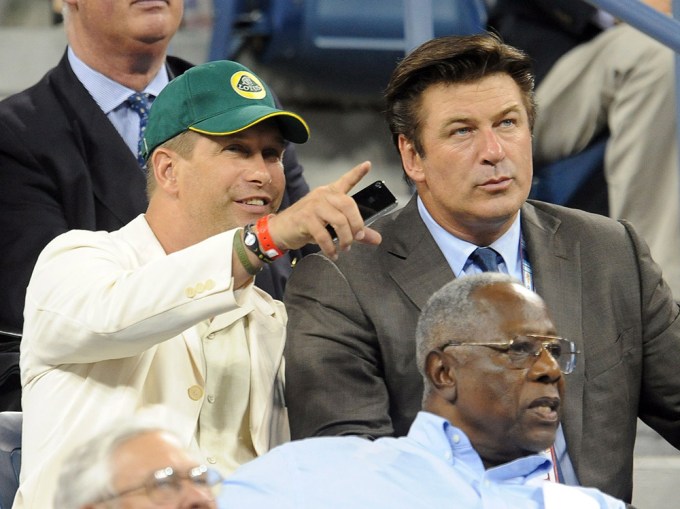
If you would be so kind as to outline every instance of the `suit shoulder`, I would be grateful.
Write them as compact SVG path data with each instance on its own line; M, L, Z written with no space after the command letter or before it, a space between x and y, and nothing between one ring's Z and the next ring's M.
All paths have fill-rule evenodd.
M0 101L0 124L13 131L26 131L30 134L29 139L36 137L35 130L46 136L60 131L60 126L67 126L70 115L57 92L58 85L55 81L55 76L61 71L55 67L46 73L36 84ZM82 91L93 101L83 87ZM72 89L67 93L74 93Z
M537 218L539 222L545 223L547 218L555 223L562 233L566 231L577 236L598 236L609 233L621 235L625 233L625 229L621 222L605 216L584 211L544 202L530 200L524 210L525 216L528 219Z
M178 76L182 74L195 65L181 58L174 56L169 55L166 59L167 66L170 71L171 75L171 79Z

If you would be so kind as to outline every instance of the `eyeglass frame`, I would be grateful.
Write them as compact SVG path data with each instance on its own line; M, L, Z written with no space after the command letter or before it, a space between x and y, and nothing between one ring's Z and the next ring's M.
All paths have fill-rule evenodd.
M98 503L109 501L129 495L140 490L144 490L149 499L155 504L160 504L168 501L170 499L158 499L154 494L158 488L162 486L160 482L168 479L172 479L191 482L193 487L200 488L206 488L205 491L212 496L215 495L209 490L221 483L224 479L218 471L202 464L191 468L184 475L169 466L155 471L148 475L144 482L140 485L111 494L98 500ZM207 476L205 485L197 482L205 474ZM181 483L176 481L177 487L176 495L181 493Z
M566 375L573 373L576 365L576 355L582 353L576 349L576 344L572 341L562 337L557 336L534 334L518 334L508 341L500 342L477 342L463 341L454 339L439 347L440 352L452 346L482 346L491 348L502 352L509 355L510 350L514 342L519 338L540 339L541 348L532 354L527 353L527 358L523 361L526 365L518 366L510 357L510 362L514 364L515 369L530 369L540 356L544 349L558 365L562 373ZM550 344L558 344L562 347L559 357L555 357L548 347ZM560 360L565 354L565 345L567 348L566 353L569 357L565 362L564 368Z

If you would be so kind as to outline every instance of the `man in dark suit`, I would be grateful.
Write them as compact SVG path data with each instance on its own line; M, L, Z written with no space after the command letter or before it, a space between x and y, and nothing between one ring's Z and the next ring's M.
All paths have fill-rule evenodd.
M379 247L355 246L334 262L322 256L308 256L297 265L287 287L285 301L289 316L286 352L286 393L292 437L356 434L371 437L406 434L418 410L423 386L416 370L413 336L419 312L432 294L452 278L489 270L499 270L515 277L542 296L552 312L556 329L575 342L582 355L567 382L564 418L554 447L562 482L593 486L624 500L631 501L633 452L638 415L676 447L680 446L680 311L646 246L629 223L538 202L526 202L532 179L533 78L528 57L490 35L438 38L421 45L397 66L386 91L388 121L407 176L418 192L404 208L374 224L384 239Z
M0 372L9 378L0 381L0 409L19 409L18 352L26 288L37 257L47 243L60 234L72 229L117 231L147 208L145 173L137 161L140 118L124 101L131 92L145 92L155 96L167 82L192 66L188 62L167 55L169 43L179 27L183 11L183 0L160 2L83 2L79 0L65 0L65 25L69 47L61 61L34 86L0 103L0 187L3 193L0 209L0 246L2 253L0 272L0 331L15 332L16 336L0 337ZM300 252L293 251L258 274L257 285L281 300L284 285L291 268L291 262ZM296 201L309 191L291 145L285 154L286 190L281 209ZM122 101L112 101L114 96L120 96Z

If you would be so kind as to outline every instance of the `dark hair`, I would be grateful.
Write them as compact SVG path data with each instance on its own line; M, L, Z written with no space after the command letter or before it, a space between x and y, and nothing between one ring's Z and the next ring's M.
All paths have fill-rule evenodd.
M424 43L404 58L397 66L392 74L385 92L386 108L386 115L393 140L398 149L398 138L401 133L414 143L414 147L420 155L424 155L420 136L421 120L418 114L422 94L430 85L474 82L492 74L504 73L509 75L517 84L521 91L528 116L530 129L533 129L535 116L534 81L530 58L523 52L502 42L497 35L489 33L469 36L447 36L433 39Z

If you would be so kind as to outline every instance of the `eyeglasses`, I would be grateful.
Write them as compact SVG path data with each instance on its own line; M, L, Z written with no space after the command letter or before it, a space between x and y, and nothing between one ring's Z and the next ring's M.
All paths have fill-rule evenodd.
M557 362L562 373L569 374L573 372L576 364L576 354L580 353L573 342L560 337L529 334L517 336L507 342L473 342L451 341L440 347L442 351L448 347L459 346L482 346L492 348L504 352L515 369L527 369L532 366L544 349Z
M189 482L194 488L203 491L212 498L216 495L214 488L222 482L223 478L218 472L204 465L193 467L186 473L177 472L171 466L156 471L148 477L142 485L124 490L100 500L102 502L129 495L140 490L144 490L151 501L157 504L163 504L177 500L183 489L183 481Z

